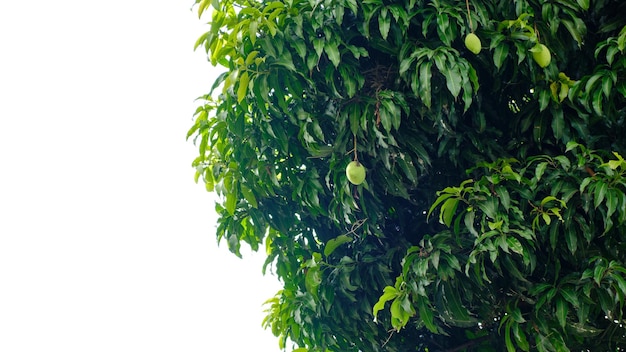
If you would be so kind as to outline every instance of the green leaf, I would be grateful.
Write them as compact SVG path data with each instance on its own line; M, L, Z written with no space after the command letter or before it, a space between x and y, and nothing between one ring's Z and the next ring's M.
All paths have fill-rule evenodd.
M465 216L464 219L464 223L466 227L470 232L470 233L476 237L480 236L474 227L475 213L476 215L475 211L468 211Z
M297 71L295 66L293 62L292 56L288 50L284 50L281 55L277 58L274 64L281 66L289 70L290 71L295 72Z
M338 45L339 44L334 41L329 41L324 44L324 50L326 53L330 61L332 62L335 67L338 67L341 59L340 56Z
M509 249L515 253L522 255L523 255L524 251L524 249L522 245L518 239L514 237L510 236L506 237L507 244Z
M451 268L457 271L461 272L461 267L459 261L457 257L451 254L445 253L443 253L442 256Z
M324 50L325 43L325 39L323 38L315 38L312 40L314 49L317 55L315 62L317 62L321 56Z
M541 89L543 90L539 90L539 107L540 111L543 111L547 108L550 101L550 91L546 89Z
M598 335L604 331L603 329L598 329L591 326L579 323L568 323L568 328L571 328L576 335L587 338L593 337Z
M599 286L604 276L606 269L605 267L599 265L594 268L593 280L594 278L595 283Z
M589 9L590 1L591 0L576 0L578 4L583 10L587 10Z
M565 123L563 111L562 109L554 109L552 116L552 123L551 125L553 132L554 137L558 140L559 140L563 139L565 130Z
M305 276L305 286L308 292L312 294L316 299L318 296L319 287L322 281L321 271L319 266L307 268Z
M580 147L580 144L574 141L569 141L566 145L566 149L565 151L567 152L577 148Z
M583 193L586 188L593 180L593 178L592 177L588 177L584 179L583 179L580 185L579 189L580 193Z
M379 29L382 37L385 41L387 39L389 32L391 23L391 19L388 15L388 9L386 8L382 8L378 17Z
M559 100L557 101L562 102L568 97L569 90L569 86L566 84L561 83L559 92L558 96Z
M501 44L496 47L493 56L494 64L498 70L499 70L509 54L509 46L504 42L501 43Z
M257 36L258 32L258 28L259 22L255 20L250 20L248 31L250 31L248 33L251 43L254 44L256 43Z
M243 184L241 184L240 188L241 192L246 200L252 207L256 209L258 205L256 198L253 192L248 187Z
M556 316L558 321L561 328L565 328L567 321L568 306L565 300L560 298L557 298L556 303Z
M498 206L498 201L496 197L490 197L485 200L479 203L478 202L478 206L489 218L493 219L496 219L497 215L496 217Z
M510 196L508 191L507 188L501 185L498 185L495 189L496 192L499 198L500 202L507 212L509 210L510 206Z
M625 298L626 294L626 281L619 273L613 272L611 275L612 280L616 281L617 286L617 290L621 293L620 296Z
M237 198L235 193L233 192L229 192L226 194L226 198L225 207L227 211L231 216L234 215L237 202Z
M416 183L417 181L417 171L411 160L407 158L403 155L401 155L397 160L397 161L404 173L407 177L412 183ZM404 160L407 159L409 160Z
M512 325L513 334L517 342L519 348L523 351L530 351L530 346L527 340L525 333L520 328L520 324L514 323Z
M430 108L432 104L431 99L431 77L432 71L431 73L432 62L428 61L423 63L419 67L419 75L415 75L419 78L419 85L418 93L419 91L419 96L425 105Z
M567 302L569 302L574 308L579 309L580 305L578 297L574 291L568 288L561 288L559 292Z
M392 325L396 331L400 331L400 329L404 326L405 322L404 324L405 313L401 306L400 302L401 301L397 298L392 301L390 308L391 318Z
M249 76L249 75L247 71L240 75L238 85L237 93L237 97L238 103L242 102L246 96L248 90Z
M507 349L508 352L515 352L516 348L511 337L511 324L512 323L508 322L505 325L505 331L504 335L505 339L505 345Z
M602 90L604 94L607 99L609 98L612 90L613 85L613 81L610 76L606 75L608 76L604 76L602 80Z
M619 217L618 221L623 224L624 223L626 223L626 194L624 193L618 193L618 194L620 198L619 203L618 214L619 212Z
M452 95L455 99L459 95L461 88L462 80L462 76L458 70L458 66L454 63L447 61L446 66L442 73L446 79L446 84L448 89Z
M328 240L328 241L324 249L324 255L328 257L328 256L334 252L336 248L343 244L350 242L352 239L351 237L345 234L341 234L343 235L340 235L335 238Z
M554 159L560 163L562 169L567 170L571 167L571 163L568 158L563 155L559 155L554 157Z
M602 102L603 98L602 95L603 91L601 89L597 89L594 93L593 95L592 106L594 111L597 115L602 116L603 114Z
M388 134L391 130L392 126L393 113L383 104L383 106L379 109L379 113L380 119L384 129Z
M576 232L574 229L566 230L566 234L565 238L567 245L568 248L571 254L575 254L575 253L577 249L577 243L578 237Z
M551 217L546 213L542 213L541 215L543 219L546 224L546 225L550 225L551 223Z
M305 59L307 53L307 49L306 44L301 38L296 38L292 43L294 48L299 56L303 59Z
M614 189L609 189L606 194L606 198L607 212L606 216L607 218L611 217L616 210L619 202L619 191L618 191Z
M541 178L545 171L548 165L548 162L542 162L538 164L535 170L535 177L537 181L537 182L541 180Z
M440 204L449 198L454 196L454 194L448 193L442 193L435 201L431 206L429 210L427 215L427 219L429 218L432 213L437 207Z
M454 24L451 25L450 20L448 15L444 13L440 13L436 16L437 24L437 31L440 39L445 45L450 46L452 42L455 38L454 37L453 29Z
M619 167L621 166L622 162L618 160L611 160L606 163L606 164L610 169L615 170Z
M357 91L357 82L352 72L349 71L345 65L343 65L339 67L339 71L348 97L352 97L356 95Z
M450 227L454 215L455 215L459 200L458 198L450 198L445 201L441 207L439 221L441 224L445 224L446 226Z
M576 41L577 42L579 47L582 46L583 42L583 33L580 32L586 32L585 29L584 24L581 26L577 25L578 23L575 24L574 21L569 20L565 19L561 19L560 21L565 27Z
M440 313L444 313L446 321L454 326L465 327L476 326L477 322L475 318L471 317L467 309L462 304L460 295L456 288L452 287L449 283L442 286L442 296L444 302L443 307L439 307Z
M208 6L211 5L211 0L201 0L198 8L198 17L200 18Z
M608 189L608 185L602 181L598 181L594 193L594 207L597 209L598 206L602 203L604 199Z
M437 270L439 266L439 263L441 251L439 250L435 250L430 254L429 258L432 263L435 270Z
M411 68L411 66L415 60L415 57L412 55L408 57L401 60L403 61L400 62L399 71L399 75L402 76L407 71Z
M556 197L552 196L547 196L543 198L540 204L542 208L545 204L546 204L551 201L554 201L559 200Z
M386 302L387 302L396 298L399 294L395 287L391 286L387 286L383 289L383 293L377 302L373 307L373 309L372 313L375 318L377 317L377 313L384 308Z
M428 330L434 333L438 333L439 329L437 327L434 322L432 310L428 306L428 302L424 298L418 299L418 308L420 317L422 321Z
M526 319L524 319L522 314L520 308L516 306L513 306L513 307L507 310L513 320L514 321L518 323L525 323L526 321Z

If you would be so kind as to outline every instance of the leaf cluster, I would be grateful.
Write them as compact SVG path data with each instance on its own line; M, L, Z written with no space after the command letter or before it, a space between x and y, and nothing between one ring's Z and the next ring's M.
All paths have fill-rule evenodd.
M603 346L608 349L624 345L624 336L615 336L616 325L624 323L626 291L624 252L624 225L626 221L626 161L615 152L614 159L604 162L600 156L572 141L568 146L572 154L550 157L545 155L531 158L524 164L508 159L502 159L494 163L484 163L471 172L481 177L477 180L466 180L457 187L449 187L441 191L431 210L439 212L439 221L451 229L432 235L425 235L418 246L411 247L404 258L402 275L397 278L396 287L406 287L404 295L390 295L391 287L386 287L373 312L377 313L387 300L394 302L409 299L413 304L399 305L408 309L390 313L399 317L416 315L413 306L421 307L416 317L433 333L446 334L449 327L467 328L480 336L482 331L496 330L503 338L508 351L536 349L542 351L576 350ZM407 324L397 318L394 327L399 330ZM495 342L483 339L485 347Z

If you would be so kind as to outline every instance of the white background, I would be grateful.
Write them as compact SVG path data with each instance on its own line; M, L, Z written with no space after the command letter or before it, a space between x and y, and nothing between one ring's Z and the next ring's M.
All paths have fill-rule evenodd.
M194 184L191 163L196 154L195 147L184 139L196 106L194 99L208 91L217 72L210 66L201 50L193 53L193 43L208 28L191 9L193 0L38 1L3 1L0 5L0 351L243 351L278 352L277 340L261 327L263 302L280 288L274 277L261 277L262 256L245 254L243 261L228 252L225 242L217 250L213 201L202 185Z

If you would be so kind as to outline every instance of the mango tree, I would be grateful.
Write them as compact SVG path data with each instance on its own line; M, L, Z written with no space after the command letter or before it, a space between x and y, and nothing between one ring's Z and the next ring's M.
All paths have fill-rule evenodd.
M188 136L198 145L199 155L193 162L197 179L219 195L217 236L237 256L243 243L268 253L265 268L279 277L285 287L267 302L265 325L278 337L280 348L302 351L615 351L625 345L626 253L626 2L619 0L469 0L196 0L197 14L210 18L208 30L195 44L206 51L210 63L224 70L201 100Z

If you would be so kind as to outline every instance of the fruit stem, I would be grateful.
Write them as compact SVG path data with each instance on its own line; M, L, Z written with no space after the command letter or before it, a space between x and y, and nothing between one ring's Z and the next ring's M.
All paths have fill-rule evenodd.
M474 31L472 23L470 10L469 5L469 0L466 0L466 4L468 16L469 25L470 27L471 33L474 33Z
M356 134L353 134L354 148L354 161L356 161L358 162L357 145Z
M539 32L537 28L537 26L536 21L534 24L534 28L535 34L537 37L537 43L541 43L541 40Z

